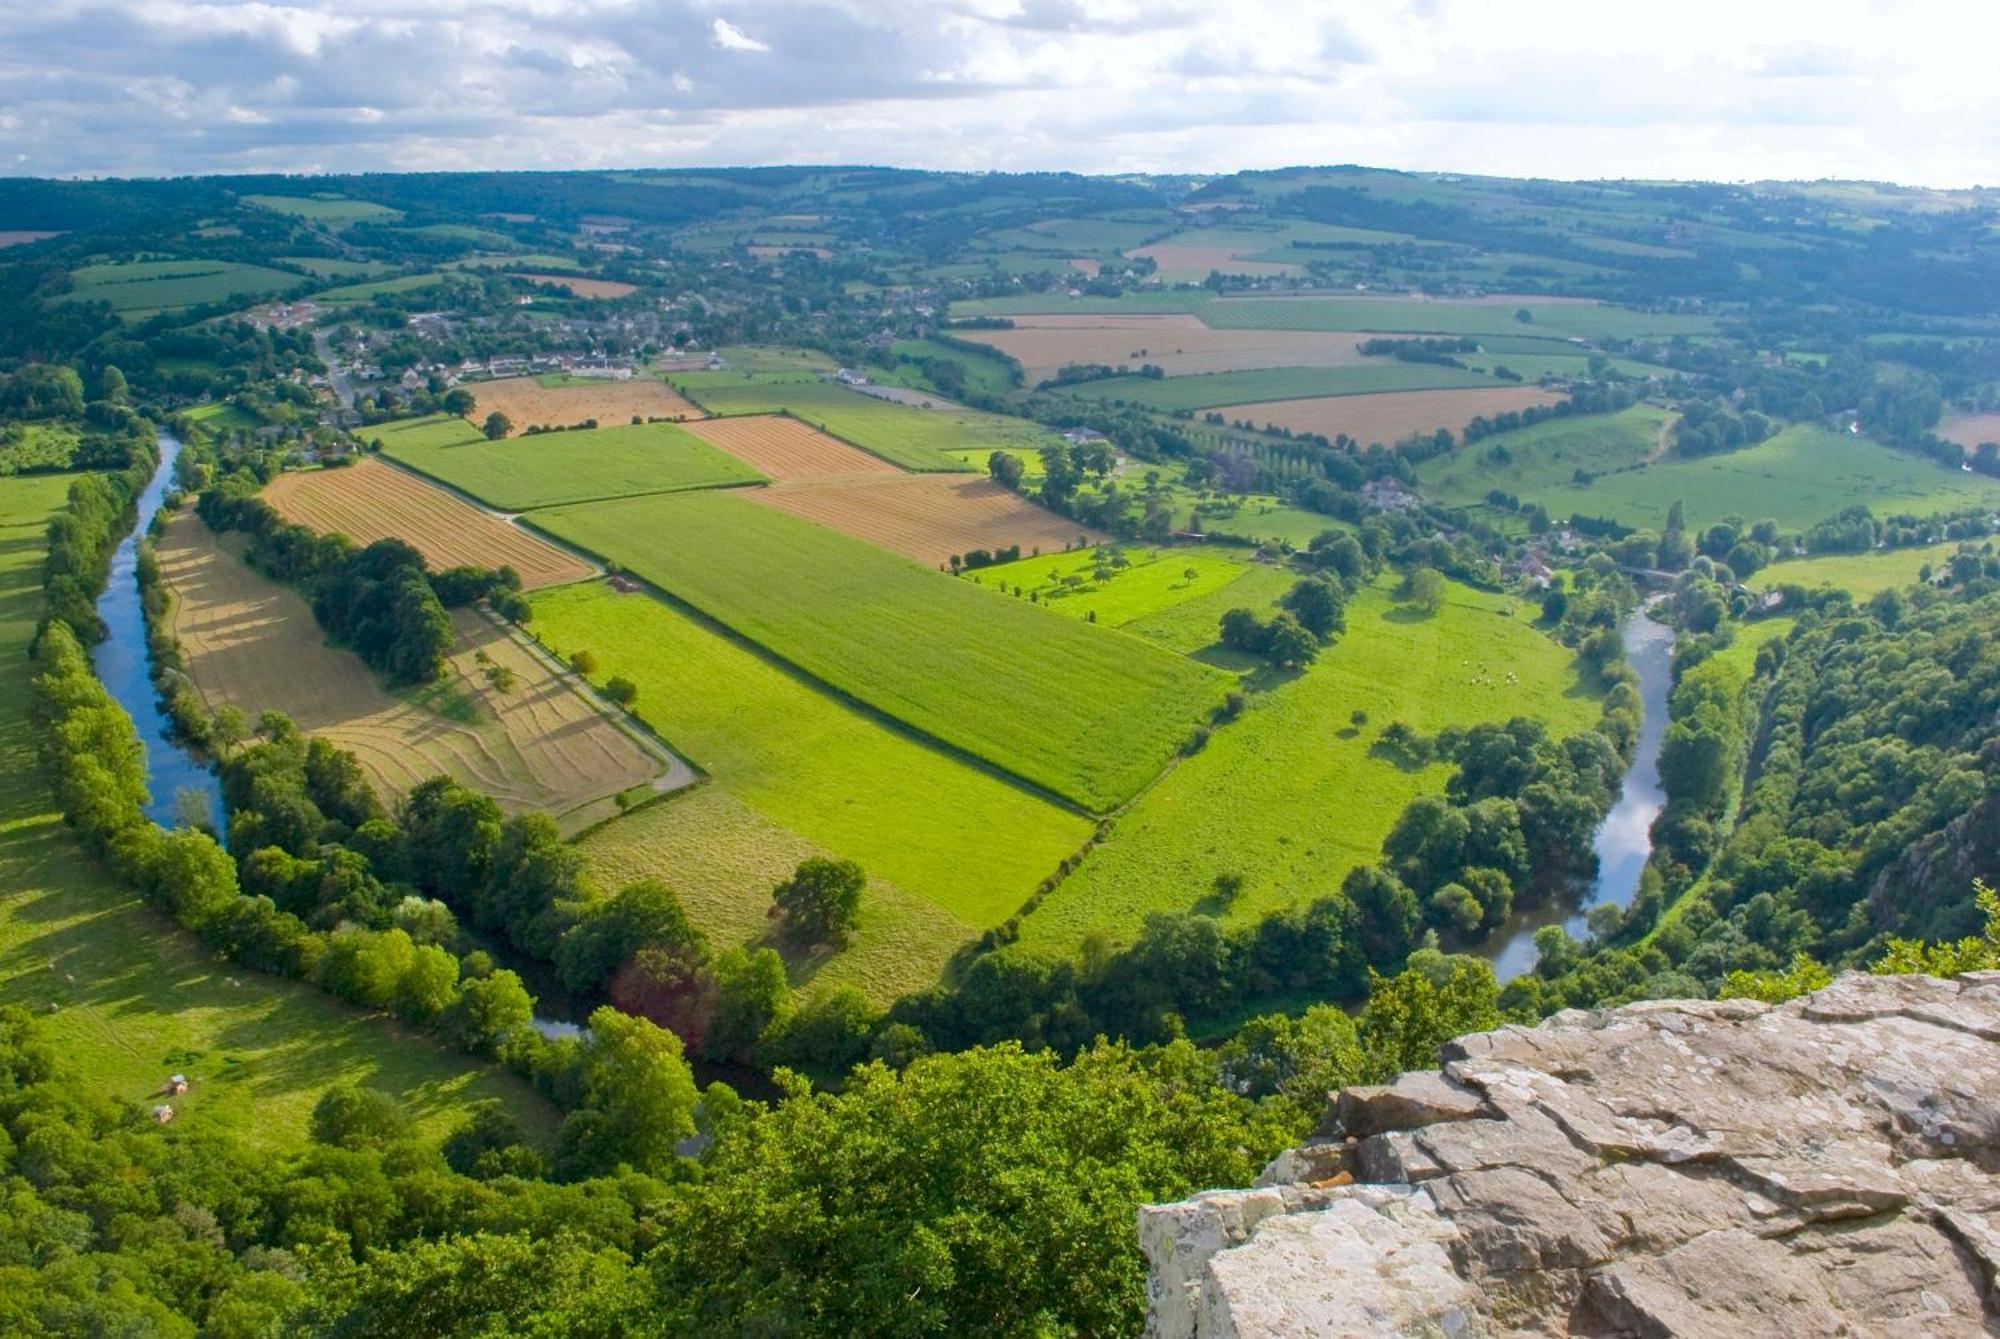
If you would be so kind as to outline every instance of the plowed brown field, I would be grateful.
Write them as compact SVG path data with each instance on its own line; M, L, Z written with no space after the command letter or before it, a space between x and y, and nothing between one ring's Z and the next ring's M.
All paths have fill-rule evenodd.
M1145 314L1123 315L1051 314L1014 316L1014 330L952 330L954 335L989 345L1021 361L1029 384L1049 378L1064 364L1159 365L1171 376L1277 367L1320 367L1353 365L1365 361L1355 346L1370 336L1357 332L1288 331L1209 328L1192 314Z
M593 380L585 384L547 387L531 376L467 384L477 403L470 419L479 424L495 409L505 414L514 426L511 435L519 434L530 426L569 426L595 418L604 428L628 423L632 417L685 419L699 417L702 412L659 379L640 375L626 380Z
M1247 421L1258 427L1274 424L1299 432L1320 433L1331 439L1342 433L1362 443L1392 443L1413 432L1431 432L1443 427L1458 432L1473 418L1554 403L1564 397L1537 387L1500 387L1380 393L1232 405L1222 411L1232 422Z
M573 832L617 813L616 794L664 776L669 786L693 779L686 767L612 720L563 675L487 617L472 609L454 610L455 643L446 680L421 690L393 694L354 654L328 645L303 596L249 568L189 511L170 519L157 547L163 575L175 598L169 624L182 645L189 677L211 710L234 704L253 719L267 708L286 713L304 730L354 752L384 799L391 801L440 772L489 794L507 811L544 810ZM503 693L486 678L486 665L504 666L516 676L512 689Z
M777 482L808 480L854 475L897 475L901 473L890 463L825 434L797 420L777 414L718 418L687 422L685 429L744 461L760 473Z
M437 487L369 456L346 468L281 474L262 494L285 518L323 533L341 532L362 545L384 538L400 538L417 547L434 571L460 565L513 566L528 589L581 579L592 572L588 564Z
M1078 543L1103 543L1105 536L1038 506L987 478L961 475L914 475L894 473L795 482L740 491L742 496L861 538L927 563L938 564L975 549L998 550L1019 544L1022 554L1059 551Z
M2000 413L1962 414L1948 417L1936 430L1939 437L1958 443L1969 451L1986 442L2000 442Z

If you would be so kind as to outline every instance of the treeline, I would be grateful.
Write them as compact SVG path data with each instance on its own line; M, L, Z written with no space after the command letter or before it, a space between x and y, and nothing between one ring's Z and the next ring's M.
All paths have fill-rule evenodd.
M1470 337L1391 338L1377 336L1357 343L1357 351L1365 356L1387 356L1406 362L1436 365L1462 369L1466 366L1457 355L1479 352L1478 340Z

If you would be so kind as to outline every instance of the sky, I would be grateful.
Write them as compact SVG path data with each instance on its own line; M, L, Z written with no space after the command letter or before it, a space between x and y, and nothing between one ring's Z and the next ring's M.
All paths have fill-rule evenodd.
M2000 7L1989 0L1679 0L1667 6L1557 0L1205 0L89 0L0 0L0 174L50 176L861 163L946 169L1201 173L1331 162L1518 176L1713 179L1867 178L1930 186L2000 185Z

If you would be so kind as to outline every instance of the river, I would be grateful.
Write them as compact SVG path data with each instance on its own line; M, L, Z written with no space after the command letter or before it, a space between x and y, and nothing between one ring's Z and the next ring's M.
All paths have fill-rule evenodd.
M181 451L181 441L164 432L159 435L159 467L137 501L137 524L114 553L106 589L95 606L109 633L92 651L94 669L107 690L131 715L144 749L149 794L147 816L169 828L195 821L225 826L219 777L174 739L170 720L160 706L150 675L150 655L138 580L138 546L171 489L175 462Z
M1651 852L1650 827L1666 802L1657 766L1668 719L1668 699L1671 688L1672 630L1636 609L1620 627L1626 658L1638 676L1643 718L1634 758L1615 803L1596 831L1593 846L1598 862L1597 873L1586 895L1574 909L1552 904L1525 911L1509 922L1497 947L1488 950L1497 977L1502 983L1533 969L1538 957L1533 941L1534 932L1550 924L1562 924L1574 938L1586 938L1588 909L1606 902L1623 908L1632 902Z

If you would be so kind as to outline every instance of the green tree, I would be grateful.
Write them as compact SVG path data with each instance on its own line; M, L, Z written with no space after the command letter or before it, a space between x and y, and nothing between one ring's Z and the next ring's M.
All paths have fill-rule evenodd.
M693 1133L697 1089L676 1035L648 1021L605 1006L594 1011L589 1020L590 1039L581 1065L585 1107L569 1117L564 1133L569 1152L584 1154L571 1162L571 1171L606 1171L622 1163L649 1174L663 1174L676 1163L678 1143ZM569 1126L590 1129L590 1138L581 1141Z
M512 430L513 425L509 417L496 409L488 415L483 424L483 433L488 440L498 440L506 438Z
M1434 568L1420 566L1408 572L1399 587L1398 596L1410 606L1430 615L1435 615L1442 607L1446 587L1443 575Z
M476 409L476 398L472 391L463 387L457 387L449 391L442 397L440 404L445 413L461 417L469 417Z
M310 1136L318 1143L352 1150L394 1144L410 1137L410 1121L397 1099L387 1093L353 1084L343 1084L329 1089L316 1103L310 1119Z
M1320 642L1289 613L1280 612L1266 626L1265 641L1265 653L1273 663L1286 667L1298 667L1310 663L1318 653Z
M791 1014L794 1005L783 962L778 953L768 947L752 950L736 946L716 957L712 969L715 988L715 1010L701 1050L707 1058L728 1061L746 1061L762 1037Z
M1371 1082L1385 1082L1408 1070L1435 1068L1443 1042L1468 1033L1489 1030L1501 1024L1497 985L1491 966L1482 959L1426 951L1412 956L1412 966L1392 977L1372 977L1369 998L1360 1023L1364 1069Z
M867 877L857 862L812 856L799 864L792 875L774 888L774 902L785 934L799 943L843 946L859 920L859 908Z
M1283 599L1282 604L1304 628L1314 636L1324 641L1345 629L1344 596L1333 580L1324 576L1317 576L1298 582Z

